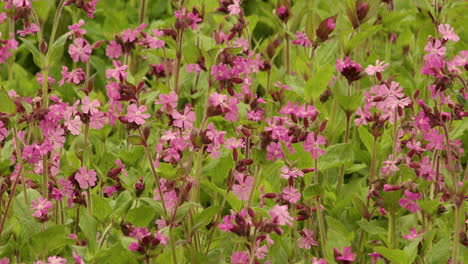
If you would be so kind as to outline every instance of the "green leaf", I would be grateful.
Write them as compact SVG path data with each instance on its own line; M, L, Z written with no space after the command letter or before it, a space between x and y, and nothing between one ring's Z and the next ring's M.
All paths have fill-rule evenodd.
M362 96L360 95L354 95L350 96L344 95L336 95L336 98L338 103L342 109L346 112L350 112L354 113L358 107L362 104Z
M325 154L319 158L319 169L324 170L335 167L338 167L343 164L350 163L354 161L354 153L352 147L350 143L345 143L339 144L329 146L326 150Z
M408 264L409 260L407 253L401 250L395 249L390 249L383 247L377 247L376 246L375 251L379 253L393 264Z
M418 254L418 246L420 242L422 239L422 237L419 237L413 241L408 245L404 247L403 251L409 256L408 262L406 263L410 264L414 263L414 261L416 257Z
M133 198L128 190L123 192L117 197L117 198L113 207L113 214L117 216L122 216L127 212L133 201Z
M41 255L45 255L49 252L55 249L62 248L68 244L72 244L74 241L68 237L69 232L65 225L55 225L48 228L43 232L38 233L32 236L30 241L31 247L30 249L40 254Z
M135 145L143 145L144 141L139 135L131 135L127 137L127 140L130 144Z
M324 193L324 189L322 185L320 184L311 184L305 188L303 192L303 196L305 200L309 200L321 195Z
M93 202L93 211L94 215L97 219L97 220L101 221L103 220L112 213L112 209L107 200L97 195L93 194L92 196Z
M94 252L95 251L97 247L96 236L98 228L98 223L94 217L87 214L88 213L83 213L80 220L79 224L80 228L85 235L88 241L89 249Z
M357 195L354 194L350 197L352 197L352 201L355 207L360 213L362 217L366 218L370 217L368 216L370 215L366 205L364 203Z
M326 65L319 68L307 82L306 86L305 87L305 96L306 100L309 100L318 98L326 89L335 71L335 70L334 66L330 64L331 65Z
M47 53L46 59L47 65L49 67L54 65L58 62L59 62L64 52L64 45L68 37L70 36L71 32L68 32L57 39L52 45Z
M131 223L135 225L135 226L146 227L151 223L156 214L156 210L152 207L144 205L139 207L131 209L128 213L127 216L127 220Z
M426 253L425 258L428 264L429 263L447 263L447 262L450 257L450 253L451 253L450 249L452 245L450 237L445 237L432 246L433 247Z
M359 32L351 38L349 42L347 44L347 50L353 50L362 44L365 40L370 38L373 35L380 31L382 27L382 25L373 25L366 29Z
M16 113L16 107L14 103L10 98L7 93L3 88L0 88L0 112L3 113L13 114Z
M39 51L37 47L28 40L23 38L20 38L27 48L31 53L32 54L34 63L40 68L42 69L45 65L45 59L43 54Z
M213 219L213 218L217 213L219 209L220 206L216 205L215 205L213 206L212 206L203 210L203 211L198 213L193 216L194 220L194 227L201 226L205 226L209 224Z
M370 234L386 234L387 232L387 230L376 223L378 222L374 220L372 221L368 221L364 219L362 219L356 222L356 223L363 229Z

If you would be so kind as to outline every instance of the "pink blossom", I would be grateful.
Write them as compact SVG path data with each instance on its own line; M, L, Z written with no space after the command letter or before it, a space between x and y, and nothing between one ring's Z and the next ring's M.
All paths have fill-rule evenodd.
M119 61L114 60L113 63L114 69L107 69L106 72L106 78L109 79L113 78L118 81L122 81L121 82L126 79L128 74L126 71L128 67L127 65L121 65L123 64Z
M412 240L417 238L424 232L418 233L417 230L413 227L412 227L409 234L406 234L402 237L406 240Z
M233 46L238 48L242 48L243 53L244 52L248 51L250 45L249 44L248 40L241 37L234 39L233 43L232 41Z
M310 230L306 228L305 228L300 232L301 234L301 238L299 238L298 245L299 248L304 248L308 250L312 247L310 246L318 246L318 242L313 238L314 232L313 230Z
M127 111L126 118L128 122L133 122L137 124L137 125L141 125L144 124L146 119L150 117L150 113L143 113L147 110L147 106L143 105L132 104L128 106Z
M65 125L72 135L80 135L83 122L81 120L79 116L75 116L74 119L67 120L65 123Z
M202 69L201 68L199 64L187 64L186 68L186 72L190 73L192 72L196 72L194 73L199 74Z
M438 133L437 129L434 128L425 133L424 134L424 139L427 141L429 141L427 145L426 144L427 149L432 150L441 150L445 148L444 143L444 135Z
M99 112L100 102L96 99L91 102L88 95L81 100L82 105L81 108L82 112L86 114L88 113L92 115L97 113Z
M91 45L84 39L82 38L77 38L73 41L75 42L69 46L68 52L74 62L79 62L77 61L86 62L89 60L90 55L92 51Z
M35 24L34 23L27 26L25 26L23 30L17 30L17 34L18 34L22 37L24 37L28 35L33 35L35 33L40 31L39 27Z
M81 38L82 36L82 35L86 34L87 31L86 30L81 28L85 23L83 19L80 19L78 22L78 23L68 26L68 28L77 38ZM70 38L72 37L71 35Z
M233 137L234 138L229 138L227 141L226 139L225 148L229 149L244 148L245 148L245 144L243 138L237 139Z
M301 193L296 189L290 186L288 186L283 189L282 194L283 199L293 204L299 201L301 197Z
M64 258L56 256L51 256L46 260L48 260L47 264L67 264L67 260Z
M72 254L73 260L76 262L73 264L85 264L85 263L82 258L79 254L73 251Z
M111 40L109 44L106 48L106 56L110 58L111 59L116 59L120 57L122 53L122 46L115 41L113 40L112 42Z
M297 45L302 46L307 48L312 46L312 42L309 39L307 35L307 34L304 33L299 31L296 31L296 39L292 41L293 46L294 45Z
M429 40L426 45L424 49L424 51L430 53L426 55L425 54L425 58L432 57L432 55L443 56L445 55L446 51L446 47L444 46L443 45L440 40L436 39L437 40Z
M159 100L155 99L155 104L159 104L162 105L161 109L159 110L169 112L173 110L173 109L177 107L178 99L178 98L177 94L173 91L172 91L168 94L160 94L159 96Z
M285 179L287 180L290 178L296 179L296 178L305 176L304 175L304 173L300 170L296 168L290 168L286 166L283 166L280 171L281 172L280 176Z
M322 258L323 259L318 259L315 257L313 257L312 260L311 264L327 264L327 261L326 260Z
M232 15L239 15L241 13L240 0L233 0L233 4L232 4L228 6L229 14Z
M401 206L410 211L413 213L415 213L419 211L421 211L421 209L417 203L414 201L416 201L420 199L420 195L417 193L412 193L411 191L407 190L405 190L404 193L407 198L401 198L399 201L400 206Z
M232 71L229 69L228 69L227 65L221 63L217 65L212 65L211 71L211 75L216 78L217 81L227 80L231 79L232 75Z
M458 42L460 38L459 37L459 36L454 33L454 29L448 24L440 24L438 27L438 32L442 34L443 35L443 39L447 40L451 40L455 42Z
M277 81L274 85L274 86L279 88L283 90L287 90L291 91L292 90L289 85L285 84L283 84L279 81Z
M172 116L174 120L173 122L174 126L181 128L189 129L193 128L193 123L195 122L196 118L195 114L190 108L188 105L186 105L183 114L181 114L175 109L173 110L172 115Z
M314 132L312 132L307 135L306 141L305 139L304 144L304 150L311 153L312 157L316 159L320 156L322 156L325 152L324 150L320 148L320 146L326 144L326 141L324 137L320 135L315 136Z
M269 214L272 220L280 225L287 225L292 226L292 223L293 219L289 214L287 205L275 205L269 212Z
M355 261L355 254L351 252L351 247L345 247L343 250L343 254L336 248L334 248L335 257L336 261L342 261L346 263Z
M249 258L250 260L248 253L244 251L240 252L234 252L231 256L231 263L234 264L249 264Z
M384 64L384 62L382 61L377 60L375 66L371 65L368 66L365 70L368 75L372 76L376 74L384 71L386 67L388 67L389 64Z
M97 178L96 175L96 171L93 169L92 169L88 171L87 170L86 166L84 166L80 168L79 173L78 171L75 175L75 178L78 182L81 189L87 189L88 187L92 187L96 185Z
M373 264L377 263L378 259L383 257L382 256L381 254L377 252L372 252L374 253L369 253L368 256L370 256L372 258L371 263L372 264Z
M38 197L38 198L35 202L33 199L32 204L32 209L35 210L37 210L31 215L36 218L40 218L43 216L47 215L49 212L49 210L53 208L52 202L42 197Z
M8 131L6 127L5 127L3 122L1 120L0 123L0 143L7 137L8 133Z
M279 142L271 142L267 147L267 160L270 160L275 161L279 159L283 159L284 158L284 154L282 150L282 144Z
M240 200L245 201L249 199L252 188L253 187L254 179L252 176L245 175L236 171L235 170L234 175L234 176L236 180L236 185L235 183L232 187L233 194Z
M68 71L68 67L64 66L62 66L62 80L59 81L59 86L61 86L65 83L63 82L69 83L73 83L77 85L81 84L85 78L85 74L81 68L78 68L69 72Z
M103 128L106 122L106 117L104 113L100 111L99 111L90 116L90 126L94 129L99 130Z
M128 177L128 174L126 170L125 171L125 166L120 159L117 159L115 163L118 165L121 170L121 173L126 177Z

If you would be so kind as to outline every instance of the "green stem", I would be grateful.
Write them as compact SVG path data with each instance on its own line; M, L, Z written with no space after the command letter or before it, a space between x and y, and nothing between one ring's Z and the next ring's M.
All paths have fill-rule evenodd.
M55 37L61 14L64 6L65 0L60 0L59 4L56 10L56 12L54 18L53 25L48 47L50 48L54 42L55 41ZM46 77L45 79L47 79Z
M140 10L139 19L139 24L142 24L144 21L145 17L146 1L147 0L141 0Z
M290 44L288 30L288 26L286 22L285 25L285 30L284 35L285 33L286 50L286 74L290 75Z
M208 255L211 243L214 237L214 234L218 225L219 220L221 216L221 214L227 200L228 195L229 193L229 189L227 189L222 201L221 206L218 210L217 214L215 218L214 223L210 232L209 238L206 249L205 255Z
M390 192L392 193L391 197L392 196L390 212L389 216L388 233L388 237L391 247L392 248L396 248L396 219L395 215L396 211L395 201L394 203L395 197L395 192Z
M316 207L317 215L319 226L320 236L322 244L322 256L326 258L326 242L325 227L324 223L323 214L321 208L320 196L317 196L316 201ZM318 160L316 158L314 161L315 169L314 185L315 184L319 184L318 164Z
M172 258L173 262L171 263L177 264L177 258L175 248L175 244L174 237L172 233L172 227L171 229L170 227L169 232L170 245L172 253Z

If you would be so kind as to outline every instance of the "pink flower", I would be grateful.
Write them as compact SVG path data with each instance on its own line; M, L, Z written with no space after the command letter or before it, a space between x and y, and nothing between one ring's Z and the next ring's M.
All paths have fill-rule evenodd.
M382 257L382 255L381 254L377 252L372 252L374 253L369 253L368 256L370 256L372 258L371 263L371 264L375 264L378 260L378 259Z
M116 59L120 57L122 52L122 46L115 41L113 40L114 41L110 41L109 45L106 48L106 56L110 58L111 59Z
M288 186L284 188L282 192L283 196L283 199L293 204L299 201L301 197L301 193L296 189L290 186Z
M229 149L244 148L245 148L245 144L243 138L237 139L233 137L234 138L229 138L227 141L226 139L225 148Z
M218 225L220 230L228 232L231 232L231 228L235 227L234 226L232 223L233 220L235 220L235 216L231 215L226 215L225 217L224 215L223 221Z
M318 259L315 257L313 257L311 264L327 264L327 261L324 259Z
M122 81L121 82L126 79L128 74L126 71L128 67L127 65L121 65L123 64L119 61L114 60L113 63L114 69L107 69L106 72L106 78L109 79L113 78L118 81Z
M125 166L119 158L118 160L117 158L116 163L119 167L121 169L121 173L126 177L128 177L128 174L126 170L125 171Z
M81 256L77 253L73 251L72 254L73 260L76 262L73 264L85 264L85 262L83 261Z
M100 111L98 111L98 112L90 116L90 126L94 129L99 130L103 128L106 122L106 117L104 113Z
M82 61L83 62L87 62L89 59L90 55L92 51L91 45L84 39L82 38L77 38L73 41L75 42L69 46L68 52L74 62Z
M436 39L437 40L429 40L426 45L424 49L424 51L429 53L430 54L426 54L424 58L426 59L429 57L433 57L433 55L441 56L441 57L445 55L446 51L446 47L444 46L443 45L440 40Z
M240 0L233 0L233 4L232 4L228 6L229 14L232 15L239 15L241 11L240 2Z
M82 105L81 108L82 112L86 114L88 113L92 115L98 113L99 111L98 107L100 107L100 102L96 99L91 102L88 95L81 100Z
M211 71L211 75L216 78L217 81L227 80L231 79L232 75L232 71L229 69L228 68L226 64L221 63L218 65L212 65Z
M150 113L144 113L147 109L146 105L137 106L137 104L132 104L128 106L127 111L126 118L128 122L133 122L137 124L137 125L141 125L144 124L146 119L150 117Z
M275 161L279 159L283 159L284 158L284 154L282 150L282 144L279 142L271 142L267 147L267 160L270 160Z
M200 64L187 64L186 68L186 72L190 73L192 72L196 72L194 73L199 74L202 69L201 68L199 65Z
M77 38L81 38L82 36L82 35L86 34L87 31L86 30L81 28L85 23L83 19L80 19L78 22L78 23L70 25L68 28ZM70 38L72 37L71 35Z
M296 179L296 178L305 176L304 175L304 173L300 170L296 168L290 168L286 166L283 166L280 171L281 172L280 177L285 179L287 180L290 178Z
M336 261L341 262L347 263L355 261L355 254L351 252L351 247L345 247L343 250L343 254L336 248L334 248L335 257Z
M162 105L161 109L159 110L169 112L173 109L177 107L178 99L178 95L173 91L172 91L168 94L160 94L159 96L159 100L155 99L155 104L159 104Z
M440 24L438 27L438 32L442 34L443 35L443 39L447 40L451 40L455 42L458 42L460 38L459 37L459 36L454 33L454 29L448 24Z
M424 232L418 233L414 227L412 227L409 234L406 234L402 237L406 240L412 240L417 238Z
M64 66L62 66L62 80L59 81L59 86L61 86L65 83L63 82L69 83L73 83L77 85L81 84L84 79L85 79L85 75L82 69L80 68L78 68L70 72L68 72L68 67Z
M412 193L411 191L407 190L405 190L404 193L407 198L401 198L399 201L400 206L401 206L410 211L413 213L415 213L419 211L421 211L421 209L415 201L420 199L420 195L417 193Z
M80 168L79 172L76 173L75 178L78 181L80 188L85 189L89 188L87 187L92 187L96 185L97 178L96 175L96 171L93 169L92 169L88 171L87 170L86 166L84 166Z
M274 85L274 86L279 88L283 90L287 90L291 91L292 90L289 85L285 84L283 84L279 81L277 81Z
M272 220L282 226L288 224L286 225L292 226L292 223L293 219L289 214L287 205L281 205L283 206L277 205L275 205L269 212L269 214Z
M310 152L313 158L316 159L320 156L322 156L325 152L324 150L320 148L320 146L326 144L326 141L324 137L320 135L315 136L314 132L312 132L308 134L303 146L305 151Z
M75 116L74 119L67 120L64 124L70 132L71 134L76 135L80 135L81 131L82 124L83 124L79 116Z
M382 62L378 60L377 59L375 66L371 65L368 66L365 70L368 75L372 76L376 74L384 71L386 67L388 67L389 64L384 64L383 60Z
M36 32L38 32L40 31L39 27L35 24L33 23L28 26L24 26L26 27L22 30L17 30L17 34L18 34L22 37L24 37L28 35L32 35Z
M312 247L310 246L318 246L318 242L313 238L314 232L313 230L310 230L306 228L305 228L300 232L302 237L300 238L298 242L299 242L298 247L300 248L304 248L308 250Z
M196 118L195 114L190 108L188 105L186 105L183 114L181 114L175 109L173 110L172 115L172 116L174 120L173 122L174 126L181 128L189 129L193 127L193 123L195 122Z
M246 201L249 199L252 188L253 187L254 179L252 176L245 175L236 171L235 170L234 175L234 176L236 180L236 184L233 185L232 188L233 193L239 200Z
M241 251L243 252L234 252L231 256L231 263L234 264L249 264L249 256L247 252Z
M3 122L1 120L0 123L0 143L7 137L8 133L8 131L6 127L5 127Z
M309 39L307 35L307 34L304 33L299 31L296 31L296 39L292 41L293 46L294 45L297 45L305 47L310 47L312 46L312 42Z
M53 208L52 202L51 202L48 200L41 197L38 197L37 201L32 201L32 209L35 210L37 210L31 215L36 218L40 218L48 214L49 210Z
M47 264L67 264L67 260L64 258L56 256L50 256L52 257L48 257L48 259L46 260L48 260Z
M434 128L434 129L429 130L429 132L424 133L424 139L427 141L429 141L427 145L426 144L427 149L432 150L440 150L444 149L444 135L438 133L437 129Z
M0 260L0 264L10 264L10 259L6 257L5 257L1 259ZM0 23L2 23L1 21Z

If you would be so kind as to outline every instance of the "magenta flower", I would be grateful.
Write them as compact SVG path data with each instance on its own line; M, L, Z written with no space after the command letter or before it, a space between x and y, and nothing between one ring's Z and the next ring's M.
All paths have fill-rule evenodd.
M421 211L421 209L415 201L416 201L420 199L420 195L418 193L414 193L408 190L405 190L404 193L407 198L401 198L399 201L400 206L401 206L410 211L413 213L415 213L419 211Z
M443 35L443 39L447 40L451 40L455 42L458 42L460 38L459 37L459 36L454 33L454 29L448 24L440 24L438 27L438 32L442 34Z
M23 30L17 30L17 34L18 34L22 37L24 37L28 35L33 35L35 33L40 31L39 27L35 24L34 23L27 26L25 26Z
M244 148L245 148L245 144L243 138L237 139L233 137L234 138L231 138L227 139L225 144L225 148L229 149Z
M446 52L446 48L442 43L440 40L437 39L433 41L431 40L428 41L424 49L424 51L430 53L425 55L425 59L429 58L430 56L431 58L435 55L439 57L443 57L444 56Z
M64 122L66 123L64 123L66 127L70 132L71 134L76 135L80 135L83 123L80 118L79 116L75 116L74 119L71 119Z
M48 260L47 264L67 264L67 260L64 258L56 256L51 256L46 260Z
M343 60L338 59L337 58L335 68L349 81L347 82L352 82L358 80L362 77L361 75L362 69L361 65L360 65L353 61L351 61L349 57L345 57L345 59Z
M86 30L81 28L85 23L86 22L82 19L81 18L78 22L78 23L68 26L68 28L77 38L81 38L82 35L86 34L87 31ZM71 35L70 38L72 37Z
M240 0L233 0L233 4L231 4L228 6L228 10L230 15L239 15L241 11L240 2Z
M81 100L82 105L81 108L82 112L86 114L88 113L92 115L98 113L99 111L98 107L100 107L100 102L96 99L91 102L88 95Z
M426 146L428 150L441 150L445 148L444 143L444 135L438 133L437 129L434 128L425 133L424 134L424 139L427 141L429 141Z
M316 159L320 156L322 156L325 152L324 150L320 148L320 146L326 144L326 141L324 137L320 135L315 136L314 132L312 132L308 134L303 146L305 151L310 152L313 158Z
M106 56L110 58L111 59L116 59L120 57L122 53L122 46L115 41L113 40L112 42L111 40L109 44L106 48Z
M144 113L147 109L146 105L137 106L137 104L132 104L128 106L127 111L126 118L128 122L133 122L137 124L137 125L141 125L144 124L146 119L150 117L150 113Z
M186 105L183 114L181 114L175 109L173 110L172 115L173 119L174 119L173 123L176 127L188 129L193 128L193 123L195 122L196 118L195 114L190 108L188 105Z
M32 209L35 210L37 210L31 215L36 218L41 218L42 216L46 216L49 212L49 210L53 208L52 202L51 202L48 200L41 197L38 197L37 201L32 200Z
M418 233L417 230L413 227L412 227L409 234L406 234L402 237L406 240L412 240L417 238L424 232Z
M85 78L85 74L81 68L78 68L69 72L68 71L68 67L64 66L62 66L62 73L61 71L62 76L62 80L59 81L59 86L61 86L65 83L63 82L69 83L73 83L77 85L81 84L84 80Z
M96 185L97 178L96 175L96 171L93 169L92 169L88 171L87 170L86 166L84 166L80 168L79 172L76 173L75 178L78 182L81 189L87 189L88 187L92 187Z
M188 73L195 72L193 73L199 74L201 71L202 70L199 64L187 64L186 67L186 72Z
M388 67L389 64L384 64L383 60L382 62L378 60L377 59L375 66L373 65L369 65L365 70L368 75L372 76L376 74L376 73L380 73L384 71L386 67Z
M73 44L70 44L68 51L73 61L76 62L80 61L83 62L87 62L89 59L90 55L92 51L91 45L84 39L82 38L76 38Z
M310 47L312 46L312 42L309 39L307 35L307 34L304 33L299 31L296 31L296 39L292 41L293 46L294 45L297 45L305 47Z
M315 257L313 257L311 264L327 264L327 261L324 259L318 259Z
M269 214L272 220L280 225L287 225L292 226L292 221L294 220L289 214L287 205L281 205L283 206L278 205L275 205L269 212Z
M228 68L226 64L221 63L218 65L212 65L211 71L211 75L216 78L217 81L227 80L231 79L232 75L232 71L229 69Z
M340 263L349 263L355 261L355 254L351 252L351 247L345 247L343 250L343 254L336 248L334 248L335 258L336 261Z
M296 189L290 186L288 186L283 189L282 194L283 199L293 204L299 201L301 197L301 193Z
M242 173L235 171L234 176L236 180L236 184L233 185L232 188L233 193L239 200L246 201L249 199L252 188L253 187L254 179L252 176L245 175Z
M234 264L249 264L249 256L247 252L241 251L243 252L234 252L231 256L231 263Z
M304 175L304 173L300 170L296 168L290 168L286 166L283 166L280 171L281 172L280 177L285 179L287 180L290 178L296 179L296 178L305 176Z
M318 242L313 238L314 232L313 230L310 230L306 228L305 228L300 232L302 237L298 240L299 244L298 245L299 248L303 248L308 250L312 247L310 246L318 246Z
M267 147L267 160L270 160L275 161L279 159L283 159L284 158L284 154L282 150L282 144L279 142L271 142Z
M7 137L8 133L8 131L6 127L5 127L3 122L1 120L0 123L0 143Z
M381 254L377 252L372 252L374 253L369 253L368 256L370 256L372 258L371 263L371 264L375 264L378 260L378 259L383 257L382 256Z
M121 65L123 64L119 61L114 60L113 63L114 69L107 69L106 72L106 78L109 79L113 78L118 81L122 81L121 82L126 79L128 74L126 71L128 67L127 65Z
M159 96L159 100L155 99L155 104L159 104L162 105L161 109L159 110L163 111L170 112L177 107L178 99L178 95L173 91L172 91L168 94L160 94Z

